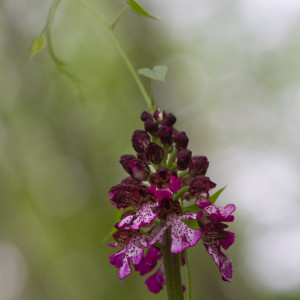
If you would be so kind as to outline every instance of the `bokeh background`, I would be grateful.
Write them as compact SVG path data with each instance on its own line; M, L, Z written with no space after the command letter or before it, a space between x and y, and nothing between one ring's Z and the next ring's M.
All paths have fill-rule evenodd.
M75 84L57 70L46 48L28 61L28 52L33 38L39 35L45 24L52 0L0 0L0 300L33 300L166 299L165 290L158 295L150 294L143 283L145 279L134 274L121 281L117 279L117 269L108 264L108 256L115 250L106 246L105 236L110 232L115 212L108 199L107 191L126 176L118 162L121 154L132 153L131 136L134 129L143 129L139 114L147 108L135 84L102 24L76 1L64 0L58 8L52 33L55 51L81 79L84 100L79 100ZM137 68L163 64L169 67L165 83L155 83L154 92L157 105L178 117L177 128L186 131L190 139L189 148L196 154L206 155L210 161L208 176L221 187L228 185L221 197L220 204L234 203L237 207L236 220L229 228L237 233L236 244L227 252L234 265L234 276L231 284L222 282L216 266L201 245L191 248L190 255L194 299L216 300L221 299L300 299L300 207L299 203L300 95L300 2L296 0L175 0L169 1L145 0L140 2L161 20L155 21L129 13L118 24L116 31L126 51ZM119 0L85 0L109 21L126 2Z

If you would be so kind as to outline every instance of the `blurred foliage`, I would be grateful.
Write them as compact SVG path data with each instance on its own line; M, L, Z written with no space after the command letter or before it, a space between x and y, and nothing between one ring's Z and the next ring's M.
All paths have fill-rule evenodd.
M61 59L67 63L81 79L84 102L80 101L74 83L57 69L45 48L31 60L27 58L31 43L43 28L51 1L40 1L34 0L20 1L5 0L0 2L0 236L0 299L30 300L47 299L51 300L114 299L166 299L165 291L158 295L149 294L144 283L145 279L133 274L122 281L118 280L117 270L109 264L108 257L115 250L107 247L104 238L111 229L115 211L108 200L107 191L125 176L118 162L120 155L132 152L130 139L133 130L143 127L138 116L146 107L139 92L101 23L93 17L75 1L63 1L56 15L52 36L54 48ZM191 138L206 143L207 151L219 146L210 137L216 133L217 128L211 128L210 135L205 129L211 125L206 120L217 105L224 82L219 81L220 88L207 93L210 84L201 77L206 71L215 77L227 67L226 61L234 61L235 51L224 44L219 58L214 51L207 55L216 40L203 34L193 43L203 43L203 53L193 54L193 44L184 45L170 35L163 25L131 13L121 20L115 30L137 69L163 63L169 66L168 88L159 83L155 86L156 101L161 107L179 116L179 124L191 129L190 123L197 118L204 131L190 130ZM201 246L192 248L190 257L192 273L194 299L216 300L221 299L298 299L300 297L268 295L254 287L247 270L237 264L242 258L238 241L231 251L235 272L232 284L223 283L213 262ZM252 64L253 60L243 65L258 81L263 81L276 91L283 82L281 73L273 76L274 64L280 53L266 53L259 67ZM122 1L103 1L90 1L109 21L123 5ZM198 99L192 90L199 83L203 85L202 96L207 99L195 109L195 104L189 99ZM203 69L193 70L187 66L204 57ZM240 239L244 227L243 220L238 220L235 228ZM183 54L191 58L186 62L181 59ZM298 50L291 47L287 52L292 53ZM230 98L224 95L225 103Z

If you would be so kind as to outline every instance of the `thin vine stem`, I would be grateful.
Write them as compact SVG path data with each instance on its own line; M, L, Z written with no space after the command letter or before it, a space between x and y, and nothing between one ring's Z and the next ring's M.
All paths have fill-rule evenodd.
M126 6L122 8L116 16L111 23L110 27L111 27L113 30L120 19L130 8L127 4Z
M123 60L131 74L139 89L147 105L152 113L155 111L155 107L153 102L151 98L148 94L143 84L131 62L129 58L123 49L114 31L115 24L109 25L98 11L88 5L80 0L77 0L77 2L84 6L89 12L100 20L107 30L116 46ZM117 21L118 21L123 14L127 11L126 5L119 13L116 17ZM126 7L126 11L125 10Z

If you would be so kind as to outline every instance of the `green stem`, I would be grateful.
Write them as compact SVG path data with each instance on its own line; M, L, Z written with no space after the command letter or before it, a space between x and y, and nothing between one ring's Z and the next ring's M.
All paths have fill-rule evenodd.
M153 103L154 103L153 90L153 81L150 77L149 91L150 89L150 98L152 102Z
M110 26L113 30L114 29L117 23L120 19L130 8L127 4L126 6L122 8L113 20Z
M180 269L180 254L175 254L171 253L171 231L169 226L164 236L165 240L165 245L163 250L164 264L165 273L168 298L168 300L184 300L181 278Z
M77 0L79 3L89 10L90 13L95 16L100 20L107 30L115 44L122 58L134 79L145 101L149 108L152 113L155 111L155 106L147 92L137 73L130 60L126 54L118 40L118 39L114 31L114 28L107 23L101 15L101 14L94 9L93 9L88 5L80 0Z
M188 290L188 295L187 299L190 300L191 300L191 277L189 265L188 254L187 250L184 251L184 256L185 260L186 268L188 280L188 287L187 292Z
M182 188L173 196L173 200L177 200L185 193L190 189L188 188L190 187L186 186Z
M170 155L168 162L167 167L168 168L170 169L175 158L178 152L178 151L176 148Z
M108 30L120 54L133 77L145 101L149 108L152 113L156 110L153 103L146 90L137 73L130 60L127 56L119 42L113 30L110 28Z

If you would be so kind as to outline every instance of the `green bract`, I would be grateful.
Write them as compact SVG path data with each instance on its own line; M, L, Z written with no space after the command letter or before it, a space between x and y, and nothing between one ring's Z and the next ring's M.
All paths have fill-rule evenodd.
M151 18L157 20L157 18L152 15L143 8L137 1L133 0L127 0L128 4L133 11L137 13L146 17Z
M38 53L45 45L46 43L46 38L45 40L44 36L39 36L33 40L29 53L30 58L31 57Z
M138 70L138 73L148 78L155 80L161 81L165 81L164 79L168 68L167 66L157 65L158 66L154 66L152 70L149 68L142 68Z

